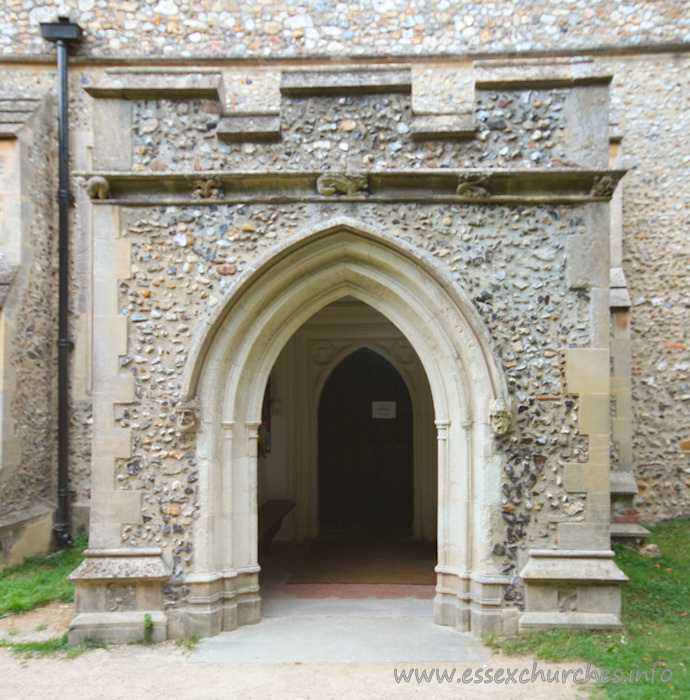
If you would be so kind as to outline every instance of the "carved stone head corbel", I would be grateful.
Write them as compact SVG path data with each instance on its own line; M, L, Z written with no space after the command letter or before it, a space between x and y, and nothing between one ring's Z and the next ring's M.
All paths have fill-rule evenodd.
M174 419L176 427L179 432L187 433L196 432L198 429L200 420L198 403L194 400L178 405L175 410Z
M489 415L489 420L491 428L495 435L500 437L506 434L511 429L512 423L512 413L510 403L504 397L499 395L492 402Z

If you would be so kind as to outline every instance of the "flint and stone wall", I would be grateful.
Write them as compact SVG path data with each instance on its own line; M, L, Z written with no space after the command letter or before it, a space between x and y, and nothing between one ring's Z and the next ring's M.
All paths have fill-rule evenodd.
M199 576L195 551L212 503L203 491L194 433L183 429L181 420L195 396L186 393L190 349L255 265L322 222L345 220L411 247L419 259L438 266L469 299L486 332L513 412L513 430L485 446L503 472L486 547L494 579L479 578L481 585L501 588L470 596L483 611L472 627L477 634L518 619L499 610L525 612L523 627L562 625L560 615L579 615L577 624L616 625L618 572L608 558L609 292L608 201L622 172L606 170L608 158L608 79L588 63L556 63L552 65L524 64L528 84L504 64L477 64L464 87L469 98L456 120L423 112L421 75L404 67L363 71L293 71L277 76L279 108L237 129L239 117L224 113L224 75L206 68L191 80L183 71L110 71L85 89L95 98L95 171L77 175L93 200L96 306L94 337L96 396L92 517L92 555L75 575L79 590L73 638L107 627L99 587L122 576L117 557L140 558L131 590L152 585L144 570L153 566L154 581L168 576L163 602L177 635L190 631L181 613L202 600L192 589ZM108 583L105 589L107 614L135 615L149 595L131 593L132 604L112 606ZM448 590L440 594L439 622L466 628L469 622L449 617ZM555 566L569 586L562 591L547 572ZM226 629L242 623L242 611L219 623ZM216 92L217 99L193 97L202 91ZM216 622L197 629L212 633Z
M21 563L25 557L44 553L51 545L56 483L56 423L53 405L56 398L54 367L56 360L57 323L56 282L57 246L53 203L55 174L53 104L49 98L42 100L33 95L17 100L8 93L0 95L2 119L0 147L0 266L3 284L0 305L0 411L1 431L0 492L2 496L0 515L0 569Z
M632 0L623 4L610 0L562 4L541 0L526 2L503 0L488 4L479 0L443 1L432 4L401 3L394 0L363 0L357 3L322 2L316 8L309 2L276 4L267 2L243 3L238 0L161 0L152 3L136 0L114 3L103 0L69 0L61 5L76 16L87 33L84 51L90 55L114 57L153 56L182 59L197 56L266 59L276 57L337 56L455 55L543 50L580 52L588 47L642 47L663 43L678 44L689 39L690 27L687 4L680 0L649 3L642 0ZM37 23L54 20L57 3L40 0L9 0L0 11L0 48L7 55L39 55L45 52Z
M359 14L341 4L314 9L228 3L120 3L115 14L102 1L85 0L69 4L87 36L71 67L72 167L85 173L127 171L129 177L90 183L89 195L75 183L73 259L74 339L71 477L79 518L88 512L92 489L103 488L90 466L117 453L112 477L125 518L93 536L140 552L144 562L160 547L165 565L151 575L167 581L166 606L188 600L183 578L194 564L194 525L199 513L199 484L193 436L176 424L176 408L184 403L180 380L194 334L256 258L313 222L343 215L389 232L438 262L468 295L491 335L516 410L514 431L495 444L503 468L501 524L494 543L496 566L506 579L504 605L522 608L525 590L518 573L528 562L528 547L560 548L579 539L572 527L591 524L592 509L608 522L608 484L595 469L608 463L608 386L587 384L587 364L576 350L608 347L608 206L605 201L565 202L553 193L548 201L454 202L455 186L441 185L447 202L322 202L310 176L319 171L474 170L474 186L509 195L497 179L479 182L486 172L606 167L610 120L623 138L619 166L630 170L619 189L622 211L620 264L633 306L613 334L631 353L632 385L621 390L614 376L612 467L628 474L633 467L640 493L631 497L643 521L679 516L690 508L686 264L688 85L686 3L597 3L552 10L549 3L499 3L500 21L483 3L437 4L434 10L401 10L395 2L360 3ZM55 7L38 3L9 3L0 10L0 51L7 56L0 87L14 97L53 90L52 50L39 37L37 22L54 19ZM50 403L53 376L41 360L13 398L14 440L31 429L30 450L47 452L20 487L45 499L53 497L50 413L22 428L23 397ZM411 74L410 95L389 76L393 91L326 95L300 84L300 70L317 68L322 55L339 57L345 81L353 68L371 69L391 61ZM595 54L594 74L612 73L609 115L607 86L583 79L591 65L553 68L559 79L539 81L539 65L473 64L468 57L505 57L511 52L586 55ZM284 188L276 174L303 171L302 202L254 201L236 180L216 181L210 172L254 172L259 190L274 177L274 195ZM115 402L110 442L92 445L93 404ZM573 607L568 593L547 591L548 609ZM33 247L54 245L37 212ZM110 314L93 319L94 295L109 293ZM98 362L112 341L122 345L116 367ZM120 236L114 244L97 240L101 218ZM54 268L41 268L41 295L55 285ZM45 320L50 304L34 301L27 313ZM118 205L94 203L92 228L89 196L100 197L99 188ZM614 517L635 519L629 501L613 512ZM167 181L167 200L145 177ZM105 61L138 63L136 68L105 68ZM371 194L390 186L384 181L368 181ZM590 196L592 180L579 194ZM51 152L44 144L36 158Z
M122 539L132 546L172 546L185 550L184 559L188 564L192 553L190 530L197 507L196 462L189 436L175 429L175 407L186 399L181 394L181 381L191 341L203 326L205 317L221 303L234 276L241 273L258 255L311 222L347 215L399 236L446 264L458 284L473 298L501 356L518 411L516 433L502 446L506 456L506 550L510 560L518 564L516 540L553 542L557 521L582 521L586 499L567 494L562 485L563 468L567 461L587 462L587 440L577 436L577 399L564 396L562 382L564 348L591 347L591 293L569 290L566 252L592 219L584 207L485 206L468 204L436 206L405 204L392 207L361 202L356 204L230 205L167 207L162 211L122 210L120 221L124 239L131 243L133 271L131 279L120 283L119 308L130 317L128 352L120 362L124 373L132 373L138 402L118 408L115 422L132 430L133 457L117 463L118 486L144 493L144 525L124 527ZM608 270L604 260L599 263L604 289ZM577 263L596 265L594 256Z
M623 137L621 166L630 170L622 191L624 257L622 261L633 306L628 324L632 334L632 402L619 410L632 421L630 449L613 449L614 466L622 453L626 469L634 465L639 491L634 503L643 522L685 515L690 507L689 465L687 305L683 300L688 251L683 230L687 216L687 150L682 146L688 129L687 76L688 7L682 2L590 3L563 8L544 3L499 2L491 10L483 3L442 4L414 9L384 2L359 3L356 14L350 6L324 4L321 8L248 6L232 2L199 2L119 3L115 13L107 2L83 0L64 4L85 29L86 42L75 52L81 56L71 75L71 126L79 135L72 140L76 167L88 169L88 150L92 145L91 102L82 87L98 80L101 71L89 64L102 58L146 61L151 56L184 61L190 56L252 59L255 63L226 73L228 111L274 111L278 98L279 71L269 69L273 59L360 56L418 56L415 70L433 76L433 80L419 80L413 96L419 112L443 113L472 108L463 75L469 64L456 56L502 56L510 52L594 53L600 66L614 75L611 91L612 117ZM41 40L38 22L55 20L57 5L41 2L7 2L0 10L0 49L6 57L0 87L11 96L41 95L54 90L53 47ZM76 349L71 470L77 503L88 509L91 411L90 380L90 290L82 280L90 278L90 246L85 233L74 242L75 275ZM553 131L534 109L536 119L525 134L528 150L516 158L514 141L490 149L489 163L499 165L533 157L546 164L566 160L551 136L530 140L535 132ZM250 143L240 149L224 143L212 148L201 132L179 148L181 160L193 149L202 170L207 162L247 168L256 151ZM378 149L338 151L334 143L327 153L318 149L296 153L288 167L306 167L306 162L357 162L353 155L372 157L362 167L376 167ZM155 170L160 164L140 133L135 165ZM450 64L425 68L424 60L443 56ZM452 161L454 155L436 152L437 162ZM487 110L486 122L501 119ZM469 148L463 161L476 162ZM551 139L552 148L538 148ZM81 210L73 214L79 226Z
M612 86L612 105L622 136L623 165L628 169L622 191L623 241L622 265L627 277L632 306L630 312L632 387L632 456L639 494L633 499L641 521L651 522L688 516L690 511L690 310L687 293L690 249L687 238L688 208L690 201L689 155L685 134L690 126L688 61L687 54L606 62L615 77Z

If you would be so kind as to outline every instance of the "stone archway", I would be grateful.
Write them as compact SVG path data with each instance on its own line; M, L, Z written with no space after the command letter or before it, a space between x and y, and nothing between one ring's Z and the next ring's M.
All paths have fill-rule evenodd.
M430 256L398 239L348 218L340 218L302 232L282 245L239 279L195 346L185 377L185 392L199 401L201 419L197 443L202 501L195 534L196 568L188 578L190 626L205 636L260 619L257 550L257 443L264 386L279 352L295 331L316 311L344 295L351 295L379 311L401 330L418 355L429 380L434 409L438 455L438 556L435 622L482 635L501 626L502 587L507 581L498 572L492 557L493 533L500 519L500 463L491 448L493 438L488 424L491 401L506 393L504 381L493 356L487 334L471 302Z

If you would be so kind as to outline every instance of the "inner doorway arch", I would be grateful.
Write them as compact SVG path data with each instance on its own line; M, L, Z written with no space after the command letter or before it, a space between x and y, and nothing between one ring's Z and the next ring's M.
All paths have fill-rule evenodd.
M414 510L413 506L414 466L412 401L403 378L393 366L379 354L367 348L361 348L342 360L331 373L321 393L318 418L319 521L320 535L412 535Z
M296 331L285 345L271 371L271 451L258 459L258 505L270 499L289 499L297 504L281 530L286 539L310 539L319 537L318 504L318 418L320 397L331 372L349 355L363 348L368 348L387 360L403 378L411 397L414 415L414 507L413 538L437 541L437 445L433 401L425 371L416 353L403 334L391 321L368 305L352 297L344 297L320 309Z
M501 627L502 587L507 583L492 552L500 519L500 462L494 453L489 417L491 403L505 392L505 381L491 350L489 337L474 307L447 270L427 252L360 222L343 217L305 231L275 248L250 270L241 275L194 348L184 381L187 395L198 402L200 411L198 451L201 506L195 532L195 571L186 578L190 593L189 613L200 633L208 635L260 619L257 549L257 444L264 387L279 352L296 330L319 309L347 294L375 308L400 329L418 355L429 380L437 431L438 475L438 542L437 593L433 612L436 622L481 635Z

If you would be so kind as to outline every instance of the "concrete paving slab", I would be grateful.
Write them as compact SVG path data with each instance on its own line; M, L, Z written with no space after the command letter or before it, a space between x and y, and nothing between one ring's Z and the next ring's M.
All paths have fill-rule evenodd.
M431 617L286 616L282 617L265 617L259 624L246 626L202 640L190 659L190 663L279 663L338 662L342 663L383 662L406 662L411 663L432 662L467 663L488 661L492 655L473 636L433 624Z

